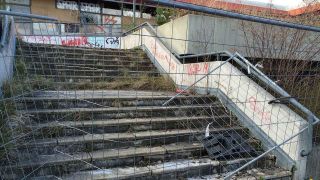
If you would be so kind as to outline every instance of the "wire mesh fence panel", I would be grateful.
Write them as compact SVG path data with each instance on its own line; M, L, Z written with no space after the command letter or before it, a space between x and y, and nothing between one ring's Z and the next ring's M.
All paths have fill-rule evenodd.
M3 54L1 58L14 57L12 74L6 73L9 78L2 83L0 105L1 110L0 135L0 176L4 179L208 179L222 179L250 162L248 166L238 173L233 178L289 179L310 176L306 172L309 145L319 145L319 130L316 125L313 130L313 139L310 135L310 117L298 105L298 101L318 116L318 51L317 34L299 30L291 30L242 21L230 21L202 15L187 15L158 27L146 23L123 34L121 27L58 23L54 22L28 23L20 22L11 27L17 32L15 56ZM36 27L37 31L30 33L29 26ZM291 96L283 96L282 88Z

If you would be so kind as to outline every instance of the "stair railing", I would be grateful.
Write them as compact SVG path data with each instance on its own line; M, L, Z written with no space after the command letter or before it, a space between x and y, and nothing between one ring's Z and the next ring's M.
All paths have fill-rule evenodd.
M308 125L295 134L291 135L291 136L280 143L276 144L260 155L245 164L239 168L229 173L225 177L225 179L230 179L233 175L242 170L263 157L272 151L278 148L308 130L307 141L311 140L312 138L313 125L317 124L320 120L310 110L300 103L287 92L283 89L266 75L257 68L251 63L247 59L237 52L233 54L227 51L219 52L208 53L193 55L181 56L172 49L167 47L167 46L157 34L155 28L147 22L146 22L124 33L123 36L125 36L145 27L149 28L156 39L160 41L164 47L170 51L177 59L195 58L207 56L220 54L225 55L229 58L222 64L219 67L212 70L208 73L203 76L194 83L190 85L164 103L163 106L165 106L175 99L177 97L211 74L216 70L228 62L232 60L238 64L242 68L247 69L247 73L261 81L264 85L280 95L282 99L283 98L287 98L290 103L299 110L306 114L307 116ZM302 153L301 151L301 156L305 156L309 154L312 148L313 147L306 147ZM313 146L310 142L308 146Z
M291 97L291 95L283 89L276 83L270 79L267 75L262 72L248 60L236 51L234 55L233 54L227 51L217 52L212 52L194 55L181 56L177 53L171 48L167 47L167 44L163 42L162 38L157 35L156 31L152 25L148 22L146 22L139 25L124 33L123 32L123 36L130 34L136 30L145 27L147 27L152 30L152 32L155 36L167 49L171 51L171 52L176 58L180 59L185 58L183 59L190 58L195 58L215 55L222 54L226 55L233 60L239 65L243 68L248 69L248 74L252 74L253 76L257 78L261 81L269 88L281 95L283 97ZM288 98L289 102L304 113L309 116L310 115L315 121L316 122L320 122L320 119L315 116L311 111L300 103L294 98ZM176 97L178 96L182 93L179 93L179 95L176 95L163 104L164 107L166 105ZM200 80L198 80L193 84L181 91L183 91L184 92L194 85L200 81ZM200 77L201 80L210 75L215 70L213 70L201 78ZM254 71L250 71L251 68Z

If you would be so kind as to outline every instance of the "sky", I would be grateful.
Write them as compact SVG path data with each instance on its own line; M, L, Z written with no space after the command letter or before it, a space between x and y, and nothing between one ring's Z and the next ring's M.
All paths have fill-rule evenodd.
M302 7L306 5L303 0L224 0L230 2L245 4L250 5L256 5L266 7L270 7L271 2L272 3L272 7L278 9L285 10L289 10L296 9Z

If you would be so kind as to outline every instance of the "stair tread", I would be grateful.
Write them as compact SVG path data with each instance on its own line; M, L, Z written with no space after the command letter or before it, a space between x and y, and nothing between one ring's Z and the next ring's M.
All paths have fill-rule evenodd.
M71 100L69 101L78 100L130 100L132 101L137 100L141 101L142 100L169 100L174 94L169 92L168 95L154 94L148 94L126 95L118 94L120 95L105 94L101 93L101 94L96 93L94 94L74 94L76 93L70 94L61 94L63 93L56 95L55 94L49 95L50 94L46 95L32 96L34 97L28 96L27 96L20 97L16 98L24 101L38 101L40 100L45 102L46 101L58 101ZM195 98L210 98L213 96L203 96L193 95L185 96L181 95L181 96L174 98L177 99L189 99L191 100Z
M212 119L212 117L206 116L198 116L196 117L168 117L162 118L164 117L144 118L135 118L115 119L101 120L81 121L68 121L52 122L34 125L30 125L30 127L41 128L47 127L66 126L78 127L78 126L82 127L87 126L91 127L92 126L110 126L115 125L136 124L143 124L150 123L150 124L158 122L164 122L162 123L176 121L199 120L207 120ZM215 119L220 118L231 118L234 116L226 115L219 115L221 116L216 116L214 117Z
M64 79L65 78L109 78L122 79L141 78L138 76L133 76L133 77L114 75L107 75L109 76L103 75L89 75L91 76L85 75L57 75L59 74L55 75L39 75L39 74L36 76L42 77L53 78L57 77L58 78ZM156 72L151 72L153 73L149 73L150 74L159 74ZM147 73L145 74L144 75L148 74Z
M209 166L219 166L219 161L212 160L208 158L202 158L200 159L192 159L178 160L161 163L158 164L139 167L138 166L130 167L116 168L106 169L87 171L78 172L71 175L67 175L62 178L65 179L77 179L81 180L90 179L114 179L123 178L123 179L132 177L153 175L158 174L164 173L168 173L174 171L180 171L187 170L190 168L199 168Z
M120 111L118 112L124 111L145 110L149 111L156 110L166 110L181 109L200 108L217 107L221 107L223 106L219 103L213 103L209 104L203 105L188 105L168 106L143 106L123 107L113 107L93 108L71 108L65 109L67 108L61 109L47 109L19 110L18 112L23 113L21 114L46 113L63 113L82 112L99 112L116 111Z
M176 153L181 152L198 150L203 148L203 145L199 143L175 143L177 144L172 144L160 146L152 147L132 147L125 149L109 149L101 150L90 152L84 152L76 153L72 155L64 153L56 149L57 154L49 155L41 155L37 156L37 159L21 162L14 167L26 167L42 165L59 164L67 163L77 161L90 161L96 159L106 159L125 158L141 156L145 156L164 155L170 153Z
M81 70L81 72L89 72L104 73L106 72L111 73L124 72L121 68L113 70L103 69L93 69ZM139 70L141 71L136 70L132 70L124 71L127 73L152 73L150 72L155 73L160 73L155 69L146 71ZM53 71L57 71L61 72L66 71L71 72L69 71L79 72L79 68L75 69L68 69L54 68L51 68L49 69ZM41 70L41 71L45 69L41 68L27 68L27 70ZM43 72L48 72L46 71L45 71Z
M56 139L52 138L48 139L43 139L39 140L35 143L31 143L34 144L40 145L57 144L65 144L79 142L85 142L106 141L128 140L132 140L144 138L152 138L163 136L173 136L187 134L197 134L204 133L204 130L202 131L198 129L175 129L173 130L159 130L145 131L133 132L117 133L95 134L89 134L78 136L61 137ZM219 132L231 130L244 130L245 128L239 126L236 126L232 127L226 127L210 129L212 130L210 132L214 133L215 132Z
M195 159L183 159L155 164L146 166L134 166L118 168L103 169L95 170L83 171L64 176L63 179L69 180L74 179L84 180L87 179L94 179L98 180L109 179L128 179L138 177L147 177L153 175L157 175L169 173L173 172L186 171L197 168L206 167L218 167L221 165L221 161L212 160L208 158L197 158ZM284 177L289 177L293 174L289 171L281 168L273 167L272 170L268 169L263 169L257 168L257 173L249 174L248 173L244 174L237 175L235 178L239 180L254 180L260 177L264 179L276 179ZM198 177L187 178L189 180L196 180L209 179L222 180L223 176L217 173L217 174ZM236 164L240 162L247 162L253 158L242 158L237 160L230 160L227 164ZM258 173L260 175L255 175Z
M114 90L93 90L87 89L89 90L78 90L66 91L62 90L58 91L41 91L33 93L33 97L28 97L24 96L20 98L25 99L49 99L61 99L61 98L65 99L86 98L115 98L119 99L124 98L170 98L176 94L172 92L160 91L157 92L153 91L146 91ZM196 95L191 95L189 96L181 95L176 98L187 97L202 97L204 96Z
M244 172L239 173L231 178L232 180L236 179L237 180L253 180L262 179L266 180L279 179L285 178L290 179L292 178L292 172L279 167L271 167L267 168L251 168L251 169ZM223 174L219 174L209 175L198 177L188 178L188 180L200 180L207 179L224 180L223 176L227 175L224 172Z

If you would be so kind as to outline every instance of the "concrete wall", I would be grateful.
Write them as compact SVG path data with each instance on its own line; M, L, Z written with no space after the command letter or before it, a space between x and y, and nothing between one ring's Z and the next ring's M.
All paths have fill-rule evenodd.
M188 28L189 16L184 16L182 17L177 19L173 21L171 21L157 28L158 34L161 37L165 37L160 39L167 43L167 47L171 48L176 52L180 54L186 54L189 52L188 43L186 40L188 39Z
M211 52L223 51L227 50L232 52L237 51L247 57L267 58L317 60L319 59L320 39L320 33L317 33L305 31L300 31L288 28L280 27L245 21L222 17L213 16L187 15L186 16L176 19L169 23L163 25L157 28L158 36L165 36L167 45L172 47L179 54L195 54ZM171 38L180 39L175 41L170 41Z
M189 34L188 38L192 41L188 46L188 50L194 54L211 52L216 51L222 51L226 50L231 51L235 47L231 45L239 44L243 44L243 40L238 29L238 24L237 20L226 18L219 17L197 16L193 15L189 17L190 21L188 29L189 29Z

